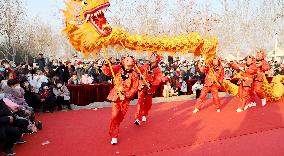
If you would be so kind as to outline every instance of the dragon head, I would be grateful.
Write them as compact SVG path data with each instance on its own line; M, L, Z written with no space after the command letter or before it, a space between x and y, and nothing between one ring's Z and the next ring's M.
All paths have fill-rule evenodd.
M65 2L66 6L66 10L63 11L64 13L66 24L65 33L66 33L75 49L79 51L86 51L90 49L82 49L82 47L89 47L88 44L92 43L102 37L106 37L110 35L112 31L112 29L109 25L106 19L104 14L107 9L110 5L109 0L70 0Z

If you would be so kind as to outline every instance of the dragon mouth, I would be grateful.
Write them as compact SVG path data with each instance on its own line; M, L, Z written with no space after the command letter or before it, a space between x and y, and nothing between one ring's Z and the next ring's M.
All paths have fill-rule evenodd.
M85 21L90 23L96 30L101 36L105 37L111 34L112 30L112 29L109 25L104 15L104 13L106 10L110 5L110 3L105 3L91 10L85 11L84 14Z

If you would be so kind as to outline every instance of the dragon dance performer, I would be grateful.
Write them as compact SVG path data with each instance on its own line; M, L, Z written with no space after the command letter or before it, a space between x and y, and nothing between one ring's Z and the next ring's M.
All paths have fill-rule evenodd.
M207 93L210 91L211 91L213 99L213 102L216 108L217 112L220 112L220 101L218 95L218 89L219 89L221 85L219 85L223 82L224 76L224 70L222 66L221 59L215 57L206 64L202 68L201 66L199 67L200 71L206 74L205 83L200 95L200 96L196 103L195 108L193 112L194 114L198 112L201 105L205 102Z
M113 145L117 144L118 140L117 140L119 133L119 126L122 121L123 121L124 117L127 112L129 104L131 100L135 95L137 92L139 83L139 79L137 74L133 69L134 63L134 59L131 57L126 57L122 60L122 64L118 65L114 65L112 66L114 74L115 74L116 82L114 87L110 92L107 99L112 102L112 116L109 133L112 138L111 143ZM108 76L112 76L112 73L109 65L104 64L103 69L103 73Z
M158 65L161 60L161 56L160 56L155 52L151 55L150 59L150 63L147 63L141 66L142 67L137 67L136 69L139 74L141 74L141 79L143 79L139 81L138 95L137 110L135 114L135 120L134 124L139 125L140 125L140 121L146 122L146 117L147 117L152 105L152 97L160 83L161 83L163 74Z
M254 100L254 91L253 86L254 76L257 72L257 67L255 62L255 58L252 56L247 56L245 60L246 60L246 62L242 64L239 64L235 62L231 62L230 64L233 69L242 71L241 72L241 75L239 80L238 83L239 87L238 88L238 97L240 98L241 102L236 111L238 112L242 112L242 111L247 109L251 104Z
M264 91L262 87L263 87L263 83L265 76L265 72L269 70L270 69L270 65L269 64L265 59L265 52L262 50L261 50L257 52L256 57L256 65L258 69L257 70L257 74L255 76L253 86L254 86L254 90L257 96L261 99L262 105L263 106L267 105L266 104L266 97ZM252 106L256 106L256 103L254 102L250 105Z

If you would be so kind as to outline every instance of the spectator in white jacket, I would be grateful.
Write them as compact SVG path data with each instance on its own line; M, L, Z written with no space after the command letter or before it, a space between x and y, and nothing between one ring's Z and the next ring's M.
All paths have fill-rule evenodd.
M92 77L87 74L85 74L81 76L81 83L84 84L92 84L93 82L93 77Z
M40 88L41 88L42 83L48 83L48 78L44 75L42 71L38 70L36 76L35 74L32 78L31 76L29 77L28 78L29 82L34 89L36 93L38 93Z
M201 91L203 87L203 83L202 85L201 80L199 80L192 86L192 90L195 95L196 95L196 99L198 99L200 95Z

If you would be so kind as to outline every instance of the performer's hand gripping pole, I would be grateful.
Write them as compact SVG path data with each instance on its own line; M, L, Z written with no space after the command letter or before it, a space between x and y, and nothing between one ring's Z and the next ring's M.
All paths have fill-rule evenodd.
M109 59L106 48L107 47L103 46L103 50L107 61L111 71L115 85L116 89L118 92L119 96L122 96L120 88L118 88L118 82L116 78L115 74L113 70L112 65Z
M221 86L221 85L218 81L216 77L212 68L212 67L209 66L209 70L211 75L212 75L214 81L217 85ZM204 61L205 59L205 64L207 65L209 61L207 58L207 56L203 55Z
M147 84L148 83L145 78L141 71L137 65L136 63L135 66L135 67L138 72L141 76L144 83Z

